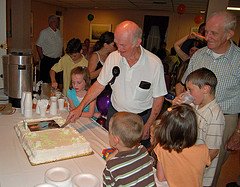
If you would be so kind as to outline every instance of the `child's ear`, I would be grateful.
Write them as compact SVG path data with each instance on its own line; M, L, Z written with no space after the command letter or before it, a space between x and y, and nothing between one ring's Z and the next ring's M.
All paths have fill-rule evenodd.
M204 85L203 87L203 91L206 95L207 94L211 92L211 87L208 85Z
M116 146L118 143L119 145L120 139L118 136L113 136L113 140Z

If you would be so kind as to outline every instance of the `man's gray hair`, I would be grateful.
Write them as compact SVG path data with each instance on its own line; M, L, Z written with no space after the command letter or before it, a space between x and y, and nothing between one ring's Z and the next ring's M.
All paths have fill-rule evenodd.
M54 20L59 18L55 15L50 15L48 18L48 22L52 22L50 21Z
M220 12L215 12L209 16L211 17L207 18L209 19L215 16L223 16L224 18L224 25L225 31L232 30L234 31L236 27L237 21L236 16L229 12L225 11L218 11Z
M139 27L138 26L133 34L133 43L136 44L137 40L142 38L142 29Z

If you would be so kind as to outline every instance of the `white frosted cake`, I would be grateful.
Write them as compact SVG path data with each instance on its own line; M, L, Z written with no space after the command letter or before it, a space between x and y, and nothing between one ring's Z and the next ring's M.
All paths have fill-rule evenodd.
M30 161L32 165L34 165L66 159L76 157L88 155L92 154L93 152L89 142L82 136L72 127L69 125L64 128L59 128L59 126L63 125L65 121L62 117L56 117L54 118L34 119L30 119L23 121L19 122L15 127L16 132L23 147L28 156ZM58 127L55 125L59 125Z

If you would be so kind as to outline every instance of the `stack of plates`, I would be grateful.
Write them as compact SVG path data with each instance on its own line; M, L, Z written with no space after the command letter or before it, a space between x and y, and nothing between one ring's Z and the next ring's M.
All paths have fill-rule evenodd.
M46 171L45 176L45 181L46 183L54 185L60 187L71 187L71 173L67 168L61 167L55 167Z
M72 187L100 187L100 183L99 179L95 176L91 174L77 174L79 175L75 175L72 180Z

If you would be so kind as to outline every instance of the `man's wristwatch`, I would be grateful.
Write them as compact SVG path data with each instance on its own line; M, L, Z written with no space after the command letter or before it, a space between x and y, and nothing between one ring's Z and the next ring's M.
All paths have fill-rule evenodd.
M240 134L240 129L236 129L238 130L235 130L236 133Z

